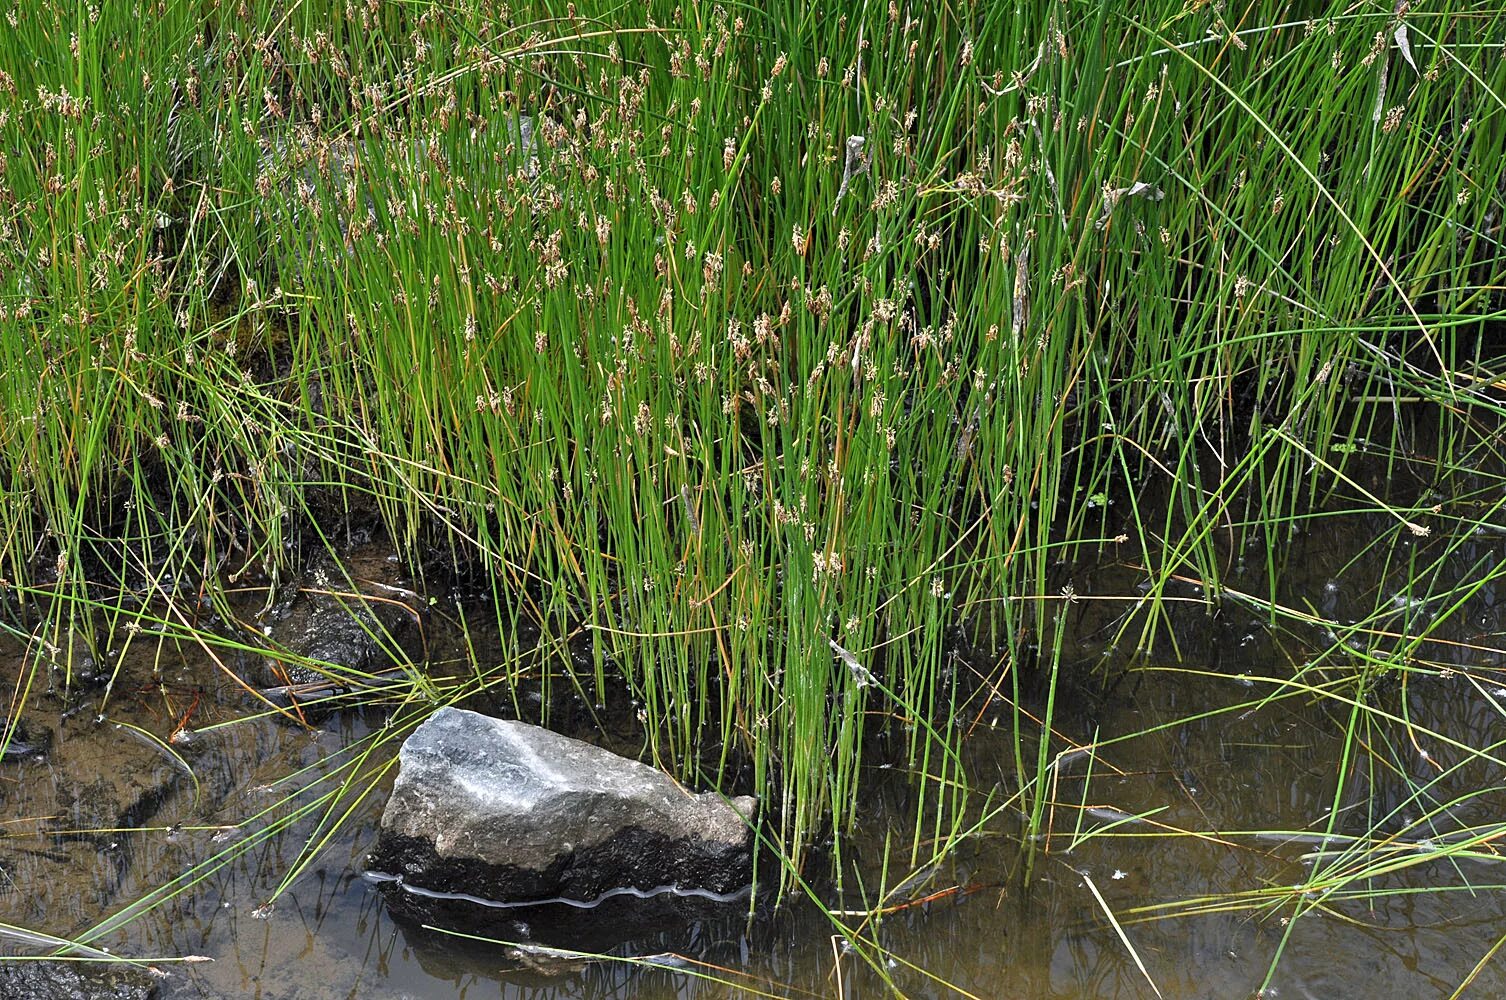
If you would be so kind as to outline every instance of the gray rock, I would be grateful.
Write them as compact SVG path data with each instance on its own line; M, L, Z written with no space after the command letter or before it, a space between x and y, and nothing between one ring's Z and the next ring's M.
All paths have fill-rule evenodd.
M0 995L9 1000L153 1000L158 994L157 985L144 970L122 964L93 964L28 960L0 961Z
M617 890L650 891L664 887L729 895L747 887L751 879L752 840L749 822L758 804L751 796L725 801L713 793L692 794L657 769L538 727L447 707L438 711L410 736L400 751L400 773L382 819L382 837L367 866L375 872L398 876L408 886L439 893L460 893L502 903L561 898L589 902Z

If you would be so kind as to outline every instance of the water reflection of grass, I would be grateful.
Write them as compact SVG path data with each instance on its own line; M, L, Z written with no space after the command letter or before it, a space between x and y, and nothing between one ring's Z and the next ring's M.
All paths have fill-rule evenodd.
M0 204L0 570L15 597L53 609L38 649L95 625L186 631L243 569L286 575L297 545L349 517L376 519L408 556L443 553L487 571L503 631L540 626L546 650L589 636L591 662L544 683L595 703L623 684L640 707L650 755L690 779L718 785L742 762L766 798L782 878L857 813L867 740L882 729L920 788L910 865L972 830L982 807L959 760L965 732L996 702L1016 736L1007 789L1035 835L1046 821L1058 674L1073 600L1101 596L1063 569L1085 559L1135 563L1148 584L1113 630L1125 648L1164 641L1181 580L1196 579L1206 604L1253 602L1282 618L1286 542L1316 510L1395 515L1376 547L1402 582L1356 621L1334 621L1335 651L1280 679L1333 702L1349 768L1387 740L1421 740L1404 692L1434 629L1495 583L1497 564L1471 540L1499 527L1504 68L1487 43L1503 26L1493 4L1394 13L1388 5L1297 20L1283 3L1112 11L1037 3L909 10L875 3L836 13L784 7L398 5L252 4L233 15L171 0L150 20L114 5L31 4L0 27L0 123L6 193ZM980 662L954 656L958 634L986 634L1006 655ZM1422 476L1431 486L1396 497L1361 468ZM1242 557L1266 569L1249 602L1231 580ZM455 695L411 670L414 706ZM476 650L476 684L516 677ZM153 623L120 590L172 608ZM1021 674L1050 666L1041 700Z

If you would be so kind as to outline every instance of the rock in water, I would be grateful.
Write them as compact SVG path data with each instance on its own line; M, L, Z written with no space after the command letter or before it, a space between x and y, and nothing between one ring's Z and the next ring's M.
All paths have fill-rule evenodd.
M405 885L430 892L461 894L506 903L562 899L590 902L616 890L654 891L660 887L727 895L749 886L753 856L750 823L758 803L751 796L725 801L713 793L691 794L655 768L535 726L446 706L417 728L400 750L400 772L382 819L382 836L367 865L374 873L399 876Z
M40 961L25 960L0 964L0 995L9 1000L156 1000L158 990L149 973L140 968L122 963L91 963Z

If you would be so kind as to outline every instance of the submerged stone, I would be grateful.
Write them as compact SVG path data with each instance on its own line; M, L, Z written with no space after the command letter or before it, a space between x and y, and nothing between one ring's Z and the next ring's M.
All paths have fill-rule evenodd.
M7 718L0 718L0 760L6 763L44 758L52 747L54 735L51 729L32 725L23 719L15 722Z
M286 699L291 688L344 681L353 682L423 655L419 622L418 599L395 561L387 559L379 546L366 546L342 554L343 568L324 561L313 566L308 585L290 590L288 599L273 609L265 623L266 638L277 653L253 664L252 683L280 701Z
M727 801L712 793L692 794L655 768L535 726L446 706L417 728L400 749L400 772L382 819L382 836L367 864L374 874L392 876L419 892L465 896L498 904L562 900L590 902L616 892L650 893L660 890L727 895L741 892L750 884L753 854L750 824L758 803L750 796Z
M9 1000L154 1000L158 995L158 989L150 974L141 968L120 963L87 963L55 961L20 960L0 963L0 995Z

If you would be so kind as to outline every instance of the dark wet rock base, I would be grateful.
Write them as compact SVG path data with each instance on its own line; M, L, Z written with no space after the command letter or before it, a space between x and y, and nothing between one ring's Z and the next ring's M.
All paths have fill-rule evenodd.
M632 827L603 843L561 855L543 869L488 864L472 858L440 855L429 838L384 834L377 849L368 857L368 870L378 884L417 889L404 895L418 901L440 894L457 898L472 897L482 906L534 904L548 902L598 904L619 888L638 890L625 896L642 900L663 896L726 902L746 895L750 883L752 859L750 849L685 838L677 840Z

